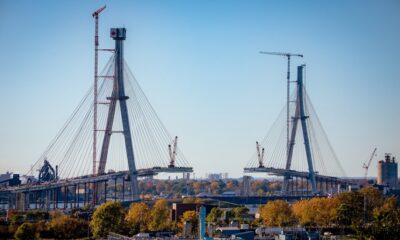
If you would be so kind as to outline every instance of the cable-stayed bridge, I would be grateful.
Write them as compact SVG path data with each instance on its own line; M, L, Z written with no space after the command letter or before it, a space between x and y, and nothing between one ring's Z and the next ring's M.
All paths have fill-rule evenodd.
M111 28L110 35L115 41L115 49L107 49L111 54L110 59L100 74L95 77L95 84L87 93L68 120L26 175L35 175L39 170L39 179L17 187L7 189L2 195L6 194L9 208L25 209L32 208L40 208L44 209L74 207L90 204L96 205L109 199L134 201L138 199L140 193L137 181L138 177L151 177L160 173L191 173L193 169L178 147L178 137L172 138L152 107L128 66L123 57L123 43L126 37L126 28Z
M283 176L282 194L289 195L305 195L326 194L338 192L347 187L350 183L340 177L345 177L345 173L334 151L320 122L304 86L305 65L297 66L297 80L292 82L296 84L294 91L288 98L287 104L284 108L266 136L261 142L256 142L256 151L244 169L245 173L267 173L271 175L279 176ZM289 119L288 124L286 124L285 118ZM284 113L287 108L288 116Z

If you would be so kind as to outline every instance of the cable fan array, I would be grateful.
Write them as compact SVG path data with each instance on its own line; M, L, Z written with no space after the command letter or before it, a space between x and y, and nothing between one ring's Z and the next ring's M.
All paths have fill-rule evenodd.
M93 85L64 125L40 157L29 171L28 175L37 175L37 171L46 159L53 167L58 166L58 178L70 178L92 174L93 160L92 156L93 132ZM168 167L170 160L168 145L172 144L173 140L148 100L127 64L124 62L124 78L125 92L128 97L127 103L131 134L133 143L136 168L140 169L156 167ZM96 132L97 138L97 163L99 160L107 121L109 101L113 87L113 78L107 76L114 76L114 64L115 56L112 56L107 63L99 78L98 99L98 128ZM124 140L120 108L119 103L117 102L107 160L106 167L106 172L128 170L128 165ZM189 163L178 147L176 148L175 167L189 167Z
M346 176L345 172L340 163L331 145L307 93L303 86L305 111L308 118L306 119L307 123L314 169L319 175L342 177ZM261 160L263 166L271 168L285 169L287 160L286 115L286 104L265 137L260 143L265 152L263 160L259 158L256 151L247 164L246 168L258 168ZM292 161L290 169L303 172L308 172L308 167L304 143L302 128L300 120L298 120L293 153ZM289 135L290 137L293 131L294 119L296 109L297 87L290 96L289 109L290 114Z

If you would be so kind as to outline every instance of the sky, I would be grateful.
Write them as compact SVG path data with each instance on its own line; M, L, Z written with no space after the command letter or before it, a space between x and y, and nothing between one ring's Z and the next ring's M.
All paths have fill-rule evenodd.
M109 36L109 27L126 27L125 58L157 113L171 134L180 137L179 145L199 178L207 173L226 172L233 177L243 176L243 169L255 151L255 141L263 139L286 102L286 58L258 54L259 50L302 53L306 57L292 60L292 77L298 64L307 64L307 90L337 156L348 176L363 176L362 164L367 161L375 146L379 153L370 167L369 176L376 176L376 161L389 152L400 158L400 108L399 104L400 78L400 1L394 1L160 1L37 1L1 0L0 5L0 88L1 92L0 111L0 173L8 171L23 173L37 160L92 84L94 57L93 45L94 23L91 13L103 5L107 6L100 19L100 45L105 48L114 46ZM105 64L106 57L101 56L100 65Z

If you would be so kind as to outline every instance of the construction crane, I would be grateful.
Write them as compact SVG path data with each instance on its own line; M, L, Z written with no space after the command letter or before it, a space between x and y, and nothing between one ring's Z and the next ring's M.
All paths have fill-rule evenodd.
M168 146L170 159L170 163L168 167L170 168L174 168L175 166L175 162L177 153L176 152L177 148L177 144L178 138L177 135L173 141L172 146L170 143Z
M94 112L93 117L93 158L92 162L93 161L92 165L93 169L92 172L94 176L96 173L97 150L97 115L98 93L98 50L99 45L98 36L98 27L99 15L106 7L105 5L94 12L91 16L95 18L95 56L94 77L94 99L93 108Z
M290 118L289 113L290 109L289 105L290 101L290 63L291 57L299 57L303 58L303 55L301 54L288 53L278 52L272 52L260 51L260 54L274 55L286 57L287 59L287 158L289 157L288 154L289 156L288 150L289 152L289 136Z
M264 148L261 149L261 152L260 150L260 146L261 146L258 141L256 143L257 155L259 163L259 168L263 168L264 167L263 163L264 155Z
M367 161L369 162L363 163L363 167L365 170L364 178L365 182L366 185L368 181L367 180L367 176L369 167L373 159L376 155L377 148L375 147L371 155L369 160Z

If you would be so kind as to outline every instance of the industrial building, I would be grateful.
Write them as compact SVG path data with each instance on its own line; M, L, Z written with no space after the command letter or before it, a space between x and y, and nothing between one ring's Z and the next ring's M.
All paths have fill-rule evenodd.
M377 171L378 171L377 176L377 184L380 185L384 185L392 189L398 187L398 165L396 161L395 157L391 156L392 155L388 153L386 154L385 155L385 159L378 162Z

